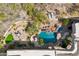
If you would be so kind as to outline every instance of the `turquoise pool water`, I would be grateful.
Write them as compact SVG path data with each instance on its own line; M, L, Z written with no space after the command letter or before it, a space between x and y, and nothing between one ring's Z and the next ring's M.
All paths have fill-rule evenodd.
M55 43L57 41L56 36L57 36L55 32L46 32L42 31L41 33L40 31L39 38L44 40L45 43Z

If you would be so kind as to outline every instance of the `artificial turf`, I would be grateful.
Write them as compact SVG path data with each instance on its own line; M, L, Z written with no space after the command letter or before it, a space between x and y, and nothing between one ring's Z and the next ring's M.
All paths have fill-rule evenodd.
M5 39L5 41L7 44L13 41L13 39L14 39L12 34L9 34Z

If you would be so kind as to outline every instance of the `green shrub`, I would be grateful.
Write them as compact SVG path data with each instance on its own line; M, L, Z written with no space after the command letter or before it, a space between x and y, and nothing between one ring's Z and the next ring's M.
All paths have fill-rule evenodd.
M4 13L0 13L0 20L3 20L6 16Z
M69 19L63 19L63 21L64 25L68 25L69 23Z
M39 39L39 45L44 45L44 40L43 39Z

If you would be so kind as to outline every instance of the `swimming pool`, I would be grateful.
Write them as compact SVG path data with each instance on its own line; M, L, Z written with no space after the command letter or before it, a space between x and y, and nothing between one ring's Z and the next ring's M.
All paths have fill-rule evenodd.
M41 31L39 35L38 35L40 39L43 39L45 43L55 43L57 41L56 36L57 36L55 32L48 32L42 31L42 33Z

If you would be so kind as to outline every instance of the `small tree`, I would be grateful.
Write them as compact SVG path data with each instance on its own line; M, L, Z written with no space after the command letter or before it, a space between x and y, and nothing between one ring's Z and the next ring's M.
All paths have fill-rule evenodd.
M62 18L58 20L64 23L62 24L66 26L69 24L70 20L66 18Z

